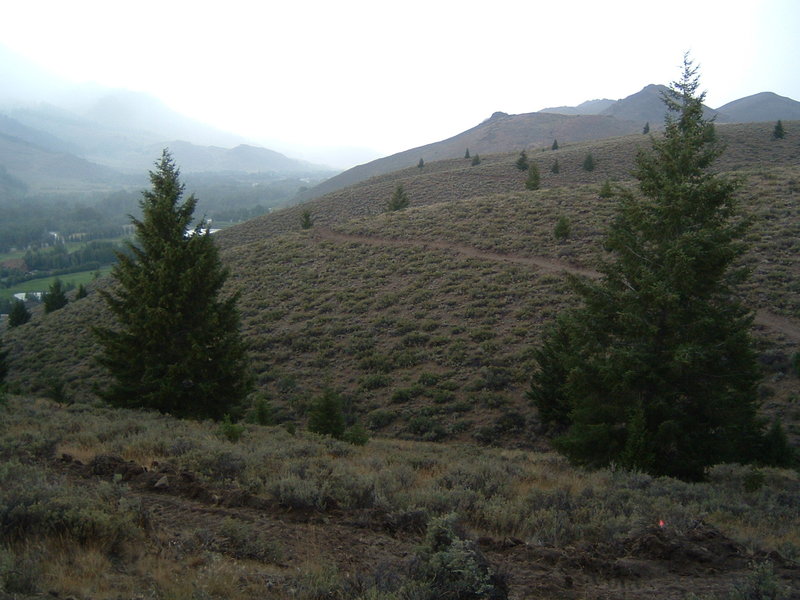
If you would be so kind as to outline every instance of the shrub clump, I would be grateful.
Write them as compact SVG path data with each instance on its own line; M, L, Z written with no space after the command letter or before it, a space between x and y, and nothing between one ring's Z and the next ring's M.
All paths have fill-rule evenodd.
M481 599L494 600L505 600L508 596L507 584L503 576L493 571L492 567L473 541L467 539L463 530L458 524L456 516L452 514L446 516L432 519L429 524L423 544L419 547L411 566L412 578L419 582L425 582L427 588L421 597L426 599L465 600Z

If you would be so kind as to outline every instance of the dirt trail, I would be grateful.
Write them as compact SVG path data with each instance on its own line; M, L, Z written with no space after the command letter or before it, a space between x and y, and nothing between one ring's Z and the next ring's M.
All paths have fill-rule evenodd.
M316 228L315 233L315 238L342 243L360 243L377 246L408 247L454 251L468 258L473 258L532 266L547 272L559 273L564 272L586 276L592 278L598 278L599 274L595 271L578 267L567 262L540 256L527 257L523 256L488 252L477 248L444 241L418 240L412 239L408 240L347 234L324 228Z
M453 251L466 257L532 266L546 272L557 273L569 273L597 279L601 276L597 271L576 266L565 261L541 256L523 256L488 252L477 248L440 240L400 239L348 234L317 226L314 231L314 239L341 243L358 243L376 246L427 248ZM783 336L793 343L800 343L800 326L788 318L760 308L756 313L754 323Z
M241 551L226 532L234 522L247 529L247 540L270 539L281 548L274 558L249 557L270 567L268 581L254 571L242 579L257 577L282 599L291 588L294 576L311 565L334 565L347 574L400 573L407 569L423 534L424 524L413 520L404 523L377 509L315 511L283 507L267 498L201 483L193 474L162 465L150 470L115 456L98 456L87 465L66 456L51 465L84 485L96 485L102 481L122 480L126 495L138 501L147 513L151 542L147 545L164 558L184 564L198 561L206 549L239 559ZM667 600L683 599L690 593L720 593L749 575L750 561L770 559L783 585L794 590L800 589L800 566L775 554L754 553L710 526L700 521L683 532L652 526L620 542L583 544L561 548L527 543L516 539L478 538L477 545L494 567L507 575L509 599L552 598L575 600L590 598L644 600L657 597Z

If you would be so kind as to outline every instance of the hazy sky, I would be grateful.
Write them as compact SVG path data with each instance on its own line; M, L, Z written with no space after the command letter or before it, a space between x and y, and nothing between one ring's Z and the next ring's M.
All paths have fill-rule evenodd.
M489 117L493 112L522 113L604 97L618 100L651 83L668 83L678 77L683 52L689 50L701 69L701 81L711 107L765 90L800 100L800 3L796 0L715 0L538 2L531 0L407 0L392 3L379 0L222 1L182 0L1 0L0 44L67 79L149 92L182 113L285 151L306 146L355 146L388 154L455 135Z

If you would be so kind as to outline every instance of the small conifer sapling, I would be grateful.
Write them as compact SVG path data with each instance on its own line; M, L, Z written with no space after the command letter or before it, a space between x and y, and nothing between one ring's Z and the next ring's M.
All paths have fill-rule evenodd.
M538 167L536 163L530 163L528 170L528 175L525 183L526 189L531 190L537 190L540 185L540 175Z

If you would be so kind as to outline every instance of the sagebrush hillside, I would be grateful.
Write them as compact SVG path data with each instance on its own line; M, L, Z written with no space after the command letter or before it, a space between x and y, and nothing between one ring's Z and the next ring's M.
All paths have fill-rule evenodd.
M601 250L602 232L613 211L613 201L599 197L600 185L608 179L628 186L635 152L649 142L647 136L636 135L528 153L542 174L542 190L525 191L525 174L514 166L517 154L486 155L477 166L465 159L431 162L378 177L319 199L254 220L218 234L223 258L231 272L229 288L240 292L244 332L249 343L259 392L270 400L276 421L304 424L308 404L328 386L345 394L349 420L363 422L373 433L434 440L460 438L487 443L541 445L536 416L525 396L532 366L531 351L560 308L571 302L563 274L570 271L590 275ZM796 406L798 378L790 363L800 344L800 169L799 122L786 122L787 138L773 141L771 123L718 126L718 133L729 144L718 168L745 178L739 196L754 221L747 260L754 272L745 289L746 300L758 313L755 333L764 366L762 393L766 415L779 415L793 437L800 433ZM92 397L92 387L102 376L93 360L97 350L88 331L106 318L97 294L8 332L5 341L11 352L11 383L15 389L71 399ZM390 214L384 209L395 187L401 182L411 198L411 208ZM553 227L561 215L569 219L571 234L561 243L554 238ZM587 153L592 153L597 167L590 173L580 167ZM313 228L301 229L301 213L311 212ZM557 159L560 173L550 172Z

